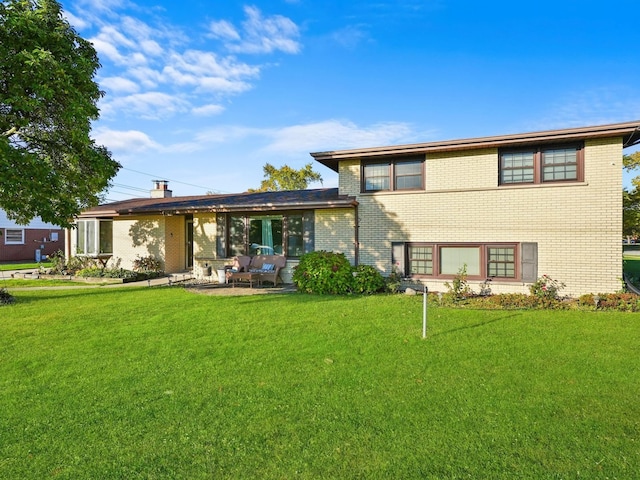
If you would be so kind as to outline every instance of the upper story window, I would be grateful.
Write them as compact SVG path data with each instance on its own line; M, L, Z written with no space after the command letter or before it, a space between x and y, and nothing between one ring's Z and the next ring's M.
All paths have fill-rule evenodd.
M89 220L78 220L76 223L76 254L89 256L110 255L113 253L113 224L112 220L102 220L93 219Z
M583 172L584 158L582 145L573 144L560 146L546 147L535 147L526 149L504 150L500 151L499 178L500 185L524 184L535 184L552 182L583 181Z
M24 244L25 242L24 233L24 229L5 229L5 244L9 245L12 244Z
M361 188L362 192L391 191L416 190L424 189L424 160L420 158L408 158L385 161L367 162L363 162L362 167L362 184Z

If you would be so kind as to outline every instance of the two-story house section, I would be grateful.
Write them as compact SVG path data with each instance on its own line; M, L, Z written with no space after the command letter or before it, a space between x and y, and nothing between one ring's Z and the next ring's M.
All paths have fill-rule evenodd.
M339 194L355 198L357 203L355 247L351 252L353 262L373 265L387 274L395 270L403 275L426 283L430 289L443 291L444 285L465 267L470 285L488 282L493 292L528 292L528 285L544 274L567 284L562 293L571 295L617 291L621 288L622 174L623 149L640 142L640 121L617 124L427 143L312 153L313 159L339 173ZM335 237L352 233L336 226Z

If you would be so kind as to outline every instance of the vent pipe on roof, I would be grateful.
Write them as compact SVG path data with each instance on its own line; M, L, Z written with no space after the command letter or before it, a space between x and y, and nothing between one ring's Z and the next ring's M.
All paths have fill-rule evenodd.
M168 189L168 181L164 180L153 180L154 184L154 189L152 189L150 193L152 198L167 198L172 197L172 191Z

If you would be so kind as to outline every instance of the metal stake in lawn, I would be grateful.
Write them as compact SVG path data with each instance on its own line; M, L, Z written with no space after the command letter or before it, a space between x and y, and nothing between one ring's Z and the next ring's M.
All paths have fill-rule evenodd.
M425 339L427 335L427 307L428 289L426 285L423 285L423 327L422 338Z

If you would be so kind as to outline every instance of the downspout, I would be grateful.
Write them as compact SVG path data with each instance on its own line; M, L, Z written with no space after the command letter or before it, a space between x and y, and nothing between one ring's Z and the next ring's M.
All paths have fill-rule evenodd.
M354 242L354 266L359 266L359 222L358 205L355 205L354 209L355 211L355 222L354 229L355 227Z

